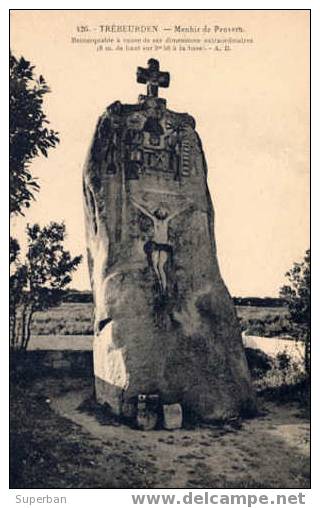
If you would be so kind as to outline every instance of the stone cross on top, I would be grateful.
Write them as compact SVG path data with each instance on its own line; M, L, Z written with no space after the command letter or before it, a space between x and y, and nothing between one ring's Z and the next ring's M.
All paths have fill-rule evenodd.
M137 82L140 83L147 84L147 95L150 97L158 97L158 88L163 87L168 88L170 81L170 76L169 72L160 71L159 65L159 61L155 59L148 59L148 68L144 68L140 67L137 68Z

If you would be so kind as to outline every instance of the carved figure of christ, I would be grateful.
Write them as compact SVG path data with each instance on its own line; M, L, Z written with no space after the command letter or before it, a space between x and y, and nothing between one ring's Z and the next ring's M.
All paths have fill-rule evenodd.
M166 294L167 288L167 279L164 267L172 250L171 246L168 239L168 228L170 220L193 206L193 203L188 203L178 210L176 210L169 215L168 211L161 205L152 213L146 208L131 197L132 204L153 221L154 229L154 235L153 240L146 243L145 246L145 251L150 257L154 271L158 280L162 295Z

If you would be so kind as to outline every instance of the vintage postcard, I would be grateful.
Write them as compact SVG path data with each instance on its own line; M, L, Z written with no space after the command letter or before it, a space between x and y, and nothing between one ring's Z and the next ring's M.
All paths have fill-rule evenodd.
M11 414L10 489L187 489L188 499L177 493L171 504L193 504L196 489L208 490L204 504L227 503L214 489L298 489L296 503L302 503L302 490L310 488L310 152L310 80L310 10L25 10L13 9L10 14L10 351ZM153 504L138 493L132 504ZM61 497L52 495L52 502L65 503Z

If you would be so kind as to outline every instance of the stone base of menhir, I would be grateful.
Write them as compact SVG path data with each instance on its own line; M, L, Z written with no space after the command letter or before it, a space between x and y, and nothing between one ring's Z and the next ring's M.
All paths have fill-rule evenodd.
M180 405L184 421L189 418L205 421L222 421L241 416L252 416L255 411L255 401L241 337L231 298L222 282L209 291L205 291L191 297L187 303L185 312L176 310L172 304L170 315L166 315L165 311L157 327L152 320L152 312L145 312L152 295L152 288L145 284L143 290L125 280L135 275L129 273L121 276L119 299L122 309L126 309L126 322L120 312L119 319L111 320L94 340L94 363L96 398L99 404L107 404L116 415L132 418L136 421L145 418L145 425L139 425L145 430L153 428L162 420L162 426L166 428L166 416L175 405ZM123 330L130 330L130 334L123 336ZM179 421L179 408L175 413ZM174 420L173 428L178 428ZM159 415L153 419L152 414Z

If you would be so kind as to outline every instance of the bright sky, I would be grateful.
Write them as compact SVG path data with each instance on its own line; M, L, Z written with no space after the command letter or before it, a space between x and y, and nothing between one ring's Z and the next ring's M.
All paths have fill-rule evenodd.
M150 57L159 58L162 69L171 73L170 89L161 90L161 96L166 97L170 109L189 113L195 117L207 160L209 172L209 186L216 213L216 237L219 261L223 277L233 296L277 296L279 287L284 283L284 275L294 261L300 260L309 245L309 22L307 11L215 11L171 12L69 11L14 11L11 20L11 47L16 56L22 55L34 64L38 74L43 74L53 92L47 96L45 107L52 128L60 132L61 144L49 152L48 160L42 157L34 161L31 172L39 177L41 191L25 218L14 220L13 232L22 240L25 223L57 221L65 220L68 234L66 245L74 254L85 253L84 224L82 206L82 168L98 117L113 100L134 104L145 87L136 83L135 75L137 65L144 66ZM235 47L229 52L175 52L161 51L98 52L89 44L75 45L70 42L71 36L77 36L76 27L79 23L95 27L101 24L149 24L170 27L175 25L244 26L247 36L253 37L255 43ZM81 289L89 289L86 260L74 276L72 286ZM158 35L167 37L167 31Z

